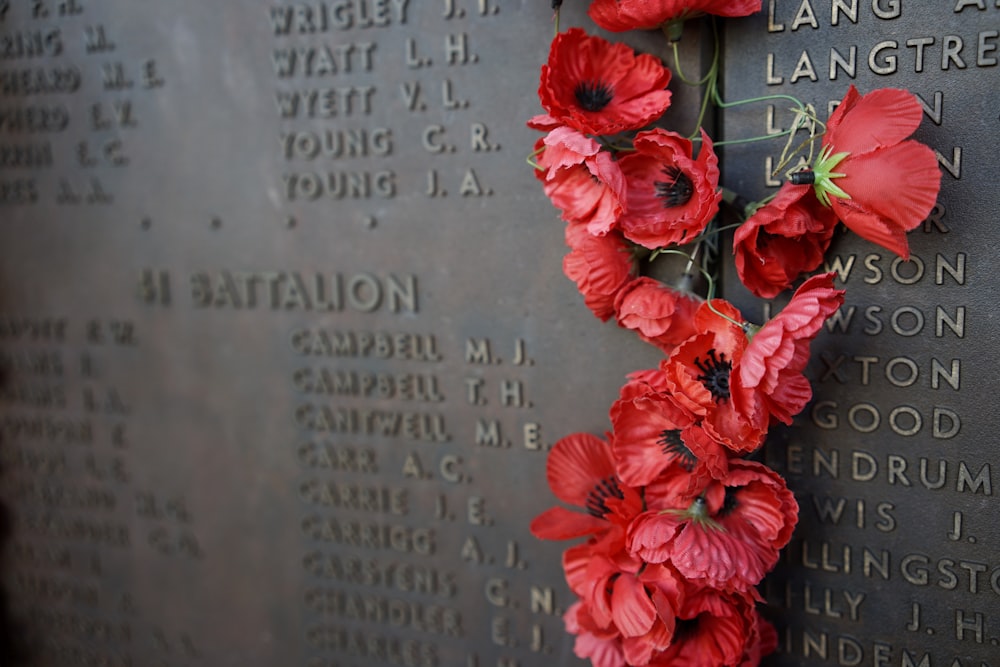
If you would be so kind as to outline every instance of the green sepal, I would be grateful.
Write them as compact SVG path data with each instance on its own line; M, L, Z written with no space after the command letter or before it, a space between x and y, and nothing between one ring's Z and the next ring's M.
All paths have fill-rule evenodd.
M840 162L849 155L849 152L832 153L832 146L827 146L822 151L813 168L815 179L813 185L818 199L827 207L831 207L830 195L843 199L851 199L850 195L833 182L835 178L843 178L846 174L833 171Z
M689 520L693 524L698 525L708 530L712 530L725 532L725 528L718 523L708 514L706 501L703 496L698 496L687 509L669 509L661 510L659 514L669 514L678 517L683 520Z

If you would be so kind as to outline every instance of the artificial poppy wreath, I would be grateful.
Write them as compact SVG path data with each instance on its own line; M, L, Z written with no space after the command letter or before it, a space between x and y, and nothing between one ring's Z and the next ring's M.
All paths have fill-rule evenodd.
M535 517L530 526L535 537L553 540L586 539L564 551L563 564L569 589L579 598L563 615L577 655L600 667L646 666L752 667L777 646L777 633L759 613L756 587L776 563L797 522L798 504L780 475L748 457L761 447L773 423L789 424L813 396L805 371L811 342L845 298L830 272L809 276L820 267L839 221L862 237L908 259L907 233L925 220L937 200L941 175L933 150L909 138L922 120L921 104L907 90L881 89L862 95L852 85L826 124L800 110L812 130L807 167L786 172L787 181L774 197L746 206L733 236L734 265L741 282L755 295L771 299L803 279L786 306L763 326L752 325L732 303L715 297L712 277L705 297L689 291L690 280L675 287L643 274L646 262L660 253L685 254L693 266L700 242L719 231L712 228L723 198L718 160L710 136L700 127L690 138L654 125L670 104L671 71L655 58L573 28L556 34L540 76L539 99L545 111L527 123L545 134L536 144L532 164L545 192L566 222L564 272L576 285L586 306L601 320L612 319L665 353L657 368L632 372L610 409L611 430L603 438L580 432L556 441L547 461L547 479L554 496L581 511L556 506ZM659 28L674 41L684 19L697 15L744 16L760 10L761 1L592 0L588 13L597 24L610 31ZM880 187L885 182L906 182L889 200ZM711 75L705 94L719 100Z

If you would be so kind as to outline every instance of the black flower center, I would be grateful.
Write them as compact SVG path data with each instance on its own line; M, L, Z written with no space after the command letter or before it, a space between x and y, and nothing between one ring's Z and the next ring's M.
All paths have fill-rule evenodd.
M598 112L605 108L613 99L613 91L610 86L600 81L580 81L573 92L577 102L584 110L592 112Z
M694 190L691 179L676 165L668 165L661 171L667 176L667 181L654 181L656 195L662 199L666 208L671 208L684 205L691 199Z
M690 619L676 619L675 627L673 635L672 644L681 642L695 635L698 629L700 615Z
M730 396L730 388L729 379L732 366L732 362L725 359L725 352L717 356L715 348L708 350L708 358L704 361L699 357L694 358L694 363L702 373L697 378L710 393L717 402L727 400Z
M732 513L738 507L739 503L737 497L738 488L726 487L723 503L719 510L717 511L715 516L720 519L725 517Z
M624 495L619 486L615 477L610 476L594 484L593 488L588 494L586 500L585 507L589 514L598 518L604 518L610 511L605 501L610 497L614 497L619 499L623 499Z
M688 471L692 471L697 460L697 458L684 443L681 438L681 432L678 428L673 430L663 430L657 443L661 445L662 451L665 455L671 455L680 460L680 464Z

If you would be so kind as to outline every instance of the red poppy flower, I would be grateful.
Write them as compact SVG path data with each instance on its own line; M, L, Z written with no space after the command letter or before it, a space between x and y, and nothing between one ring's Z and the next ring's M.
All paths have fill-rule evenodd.
M637 491L619 482L609 444L597 437L586 433L578 433L559 439L547 458L547 478L550 488L556 497L569 504L586 509L587 514L574 512L562 507L552 507L534 519L531 524L531 531L537 538L560 540L589 535L602 535L610 531L613 524L624 525L641 510L642 501Z
M742 316L736 308L721 298L700 306L694 317L694 325L698 333L676 348L673 354L660 364L663 380L673 399L703 419L703 427L714 438L735 452L742 453L753 451L762 443L765 431L752 421L747 404L733 401L732 376L740 361L749 342L745 330L736 322L742 322Z
M633 278L636 268L631 245L616 231L612 231L603 236L591 235L584 223L570 223L565 229L565 240L571 251L563 258L563 270L566 276L575 282L588 308L604 322L616 313L614 305L617 294Z
M629 239L648 248L657 248L686 242L701 232L716 213L722 196L718 186L719 176L718 161L709 138L702 130L702 145L697 159L693 158L692 143L678 134L660 129L637 134L634 143L635 151L621 158L619 164L626 177L628 206L619 223L624 235Z
M679 291L649 277L640 277L629 282L617 293L614 304L617 322L622 327L636 331L641 339L655 345L668 354L679 344L695 333L692 322L694 313L704 300L699 297Z
M577 601L569 607L563 617L567 633L575 635L574 652L577 657L590 659L593 667L626 667L621 641L621 634L614 628L600 628L593 620L588 612L586 607L581 601Z
M920 225L931 211L939 193L941 173L933 150L915 140L906 140L920 124L923 112L915 96L908 91L896 89L878 89L863 96L851 85L846 95L828 121L821 155L811 171L794 175L793 182L812 182L821 201L830 206L842 222L855 233L908 259L909 248L905 233Z
M736 269L742 283L757 296L770 299L789 287L798 276L816 269L821 263L832 238L837 222L837 216L813 196L808 186L785 183L774 199L760 208L735 231L733 243Z
M544 191L555 206L561 210L564 221L584 223L591 234L602 235L612 229L624 210L625 182L620 168L609 152L603 150L597 141L567 127L560 127L553 130L536 144L536 149L542 149L538 156L538 164L543 168L534 172L543 183Z
M766 428L771 418L790 424L793 416L800 412L813 395L808 379L802 374L809 359L809 349L812 339L817 335L826 319L844 303L844 291L833 288L833 273L814 276L803 283L783 310L754 333L752 340L743 353L732 384L735 403L761 428Z
M717 589L729 591L750 591L776 563L781 549L789 542L797 520L798 506L782 477L762 464L741 459L733 459L725 480L711 480L693 500L681 475L665 475L645 489L645 498L648 509L631 523L626 535L626 547L634 556L651 563L669 562L687 580Z
M557 35L552 43L547 64L542 66L539 96L542 105L555 121L587 134L604 135L642 128L661 116L669 105L671 94L666 88L672 73L656 58L648 54L637 54L625 44L613 43L596 36L588 36L581 28L573 28Z
M667 648L673 636L675 613L683 601L683 583L675 570L668 565L644 563L638 560L592 548L592 542L567 550L564 562L570 589L581 598L582 606L594 627L600 630L605 641L613 636L608 632L616 629L621 645L621 653L628 665L646 665L655 652Z
M745 593L726 593L702 587L688 594L679 614L671 644L649 663L650 667L674 667L681 664L687 667L753 667L759 664L760 658L777 648L777 638L766 621L761 618L755 607L755 596Z
M651 390L648 384L640 380L631 380L622 388L620 398L613 404L610 413L615 438L612 449L620 478L628 484L638 487L652 483L665 469L678 467L689 473L691 486L700 488L711 478L724 477L728 469L726 452L723 446L706 432L695 415L670 398L670 394Z
M762 0L593 0L588 11L589 15L600 27L613 32L619 32L637 29L654 29L667 22L678 19L683 19L703 14L733 17L746 16L761 10Z

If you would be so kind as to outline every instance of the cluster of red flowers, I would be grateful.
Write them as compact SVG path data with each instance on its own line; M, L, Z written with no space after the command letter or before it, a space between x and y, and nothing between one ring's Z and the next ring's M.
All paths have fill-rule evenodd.
M858 235L907 259L910 253L905 233L919 226L933 208L939 192L941 173L933 149L908 138L920 124L924 112L914 95L902 89L878 89L862 97L852 85L828 121L820 155L815 165L784 184L773 200L762 207L738 228L734 236L735 264L741 280L755 295L772 299L804 273L817 269L824 256L838 220Z
M675 132L651 126L669 106L671 73L659 60L573 28L556 35L542 72L539 96L545 112L528 123L547 134L535 144L536 175L566 223L565 237L570 250L562 265L597 318L615 321L666 352L658 368L632 373L610 410L611 430L604 439L580 432L559 440L548 457L547 478L554 495L586 513L555 507L536 517L530 528L539 539L588 538L564 552L563 563L569 587L578 598L565 615L566 628L576 636L575 652L599 667L643 666L751 667L776 646L776 632L758 615L756 585L775 564L797 521L798 504L778 473L745 458L759 449L773 423L789 424L813 396L805 373L811 341L844 300L830 273L806 278L781 313L760 327L749 325L731 303L674 289L638 272L643 255L699 240L720 207L719 169L711 138L701 130L700 147ZM941 174L933 150L908 138L920 123L922 110L912 93L880 89L862 97L852 86L828 122L817 159L753 212L734 234L735 265L742 282L757 295L771 299L820 266L839 220L863 237L908 258L906 234L928 215L937 197ZM737 17L760 10L760 0L592 0L589 14L600 26L611 31L658 27L702 12Z
M631 374L610 411L612 429L606 440L580 432L557 441L547 461L547 479L554 494L564 502L584 508L586 515L555 506L537 517L530 526L535 536L544 539L590 538L566 550L563 563L570 589L580 598L564 617L568 630L576 635L576 653L599 667L621 667L625 665L751 666L774 647L775 631L756 612L756 586L776 562L797 521L797 503L780 476L762 464L744 459L759 447L773 421L789 423L811 398L810 384L802 374L809 357L809 345L827 317L843 303L843 292L833 288L833 273L807 279L783 311L760 328L742 325L738 309L721 299L702 304L692 316L693 334L656 368Z
M560 209L567 224L566 239L571 251L564 261L564 272L577 283L588 307L603 321L615 316L618 323L667 351L690 335L690 316L701 300L638 275L636 248L656 249L695 239L717 212L720 200L718 163L707 135L696 159L691 142L676 133L657 128L635 134L631 149L622 156L597 139L643 128L661 116L670 104L670 70L649 54L636 55L628 46L608 42L576 28L560 33L553 41L548 63L542 67L539 95L547 114L534 117L528 125L548 133L536 143L539 167L536 173L553 204Z

